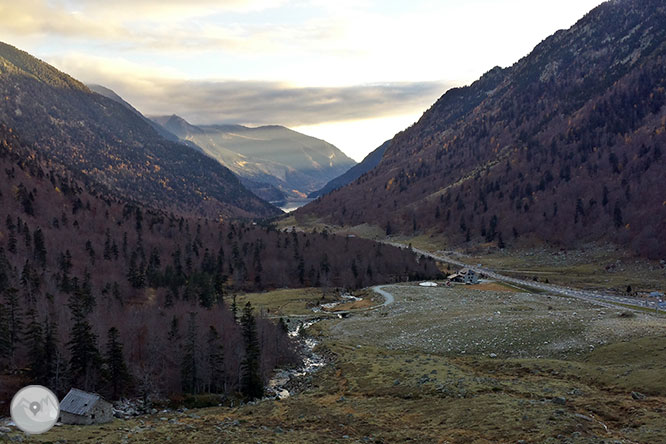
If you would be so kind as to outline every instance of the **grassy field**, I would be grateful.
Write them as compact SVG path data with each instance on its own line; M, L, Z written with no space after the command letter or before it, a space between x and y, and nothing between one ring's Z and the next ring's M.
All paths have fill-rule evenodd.
M165 413L99 426L61 426L44 435L27 438L26 442L151 443L155 442L228 443L479 443L666 443L666 319L642 313L608 309L573 299L524 293L508 287L486 285L427 288L410 285L385 287L397 298L394 304L344 319L322 321L310 328L309 335L321 338L320 351L335 356L334 362L317 373L305 377L306 390L285 400L267 400L234 408L214 408Z
M279 401L271 400L234 409L214 408L149 416L139 420L119 421L103 426L79 427L59 427L45 435L31 438L27 442L61 442L142 443L165 442L218 443L333 443L345 442L402 443L597 443L666 443L664 384L652 379L647 383L642 375L650 365L639 358L646 351L660 351L655 357L666 361L666 354L656 338L599 349L576 362L531 359L501 360L478 357L450 359L438 355L353 346L344 342L332 342L328 346L338 357L336 363L319 374L308 391L296 397ZM620 369L636 375L618 382L607 375ZM619 356L637 358L637 362L616 367ZM645 400L632 399L630 392L638 389L648 394Z
M339 295L330 291L326 291L318 288L307 288L303 289L283 289L266 292L242 294L237 296L237 306L242 307L249 301L256 310L264 312L267 316L302 315L312 314L312 307L316 306L322 303L329 303L339 300Z
M237 306L242 307L249 301L255 309L269 317L286 316L300 316L315 315L313 308L325 304L338 302L339 304L329 310L325 308L321 310L333 312L355 310L365 310L383 302L382 298L370 290L360 290L353 292L354 296L362 299L358 301L345 302L339 293L331 289L309 288L302 289L283 289L259 293L248 293L237 296Z

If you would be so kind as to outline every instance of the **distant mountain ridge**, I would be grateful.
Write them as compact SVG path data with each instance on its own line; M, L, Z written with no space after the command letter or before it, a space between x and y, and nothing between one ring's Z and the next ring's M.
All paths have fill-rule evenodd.
M94 92L117 102L124 106L128 109L133 112L152 127L162 137L170 141L185 144L198 151L205 154L203 150L195 144L182 140L162 126L144 116L129 103L126 101L114 91L101 85L95 84L87 84L89 89Z
M163 138L150 123L136 111L91 91L87 86L47 64L7 44L0 43L0 95L6 99L0 102L0 121L20 137L21 141L94 183L125 198L149 205L213 217L268 217L281 213L278 209L263 201L247 190L232 173L214 160L184 145Z
M180 138L194 143L231 170L244 180L265 185L269 185L279 190L288 198L304 198L310 193L319 189L330 180L347 171L356 163L334 146L322 140L299 133L282 126L274 125L252 128L240 125L193 125L177 115L150 117L156 122Z
M317 198L329 193L354 181L377 166L381 160L385 151L392 141L388 140L370 153L359 163L351 168L346 172L330 181L323 187L315 192L309 194L308 198Z
M453 245L480 245L499 246L546 242L554 245L571 246L583 242L613 242L639 254L657 258L666 257L666 158L663 154L666 137L666 4L656 0L616 0L601 4L568 30L559 31L542 42L528 55L509 68L495 68L469 86L448 90L414 125L395 136L379 165L359 181L333 192L297 211L295 216L314 215L339 225L375 224L390 234L440 233Z

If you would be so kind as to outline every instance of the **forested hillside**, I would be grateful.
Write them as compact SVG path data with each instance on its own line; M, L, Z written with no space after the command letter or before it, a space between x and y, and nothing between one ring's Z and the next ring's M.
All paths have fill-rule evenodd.
M297 211L298 217L311 213L341 226L369 223L381 226L388 233L442 233L453 245L486 243L499 246L535 245L544 242L565 247L588 241L613 242L646 257L663 258L666 254L666 158L663 153L666 140L666 10L662 0L615 0L600 5L569 30L559 31L536 47L533 52L509 68L495 68L468 87L452 89L442 96L415 125L395 136L378 167L355 182Z
M364 174L368 172L378 165L382 158L385 151L391 143L391 140L385 142L366 156L360 163L354 166L344 173L330 181L322 188L308 195L309 198L315 198L320 197L346 185L356 180Z
M87 390L97 390L112 398L124 395L165 396L172 393L233 392L244 391L242 375L248 358L247 335L254 327L259 373L264 380L274 367L296 359L285 333L275 322L248 315L239 324L244 307L237 308L236 323L231 309L235 292L306 286L358 288L376 283L435 276L438 272L433 262L404 251L362 240L337 237L326 233L288 233L275 230L272 226L245 222L229 223L184 216L136 205L99 192L98 187L76 179L68 169L22 140L3 123L0 127L0 257L0 372L4 387L31 382L42 383L61 393L73 385Z
M334 146L322 140L308 136L279 125L248 127L240 125L193 125L176 115L152 118L159 124L182 139L200 146L205 152L242 178L243 182L261 196L267 198L276 197L276 190L282 193L281 199L303 199L310 193L319 189L330 180L338 176L354 166L355 162Z

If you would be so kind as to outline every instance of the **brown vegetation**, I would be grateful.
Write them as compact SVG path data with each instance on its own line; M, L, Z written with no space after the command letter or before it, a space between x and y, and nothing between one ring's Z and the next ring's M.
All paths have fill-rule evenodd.
M666 159L662 152L666 143L666 34L664 5L660 2L627 0L602 4L567 31L561 31L541 43L532 53L509 68L494 68L471 86L449 90L415 125L394 137L379 166L349 185L299 210L295 215L300 219L313 214L337 225L375 224L389 234L444 233L451 243L492 243L498 247L545 242L562 246L598 240L620 244L638 254L660 259L666 254L666 205L663 194Z

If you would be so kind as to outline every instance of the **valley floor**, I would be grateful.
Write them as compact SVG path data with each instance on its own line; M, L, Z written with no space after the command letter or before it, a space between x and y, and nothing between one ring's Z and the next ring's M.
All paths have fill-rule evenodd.
M336 357L331 364L303 380L305 390L284 400L266 400L236 408L214 408L165 413L90 427L60 426L44 435L27 438L25 442L50 442L149 443L158 442L225 443L515 443L666 443L666 316L606 307L578 299L542 294L533 294L500 284L486 283L476 286L462 286L425 288L410 284L381 287L395 298L395 303L355 314L346 319L323 320L308 329L309 334L321 338L320 352Z

